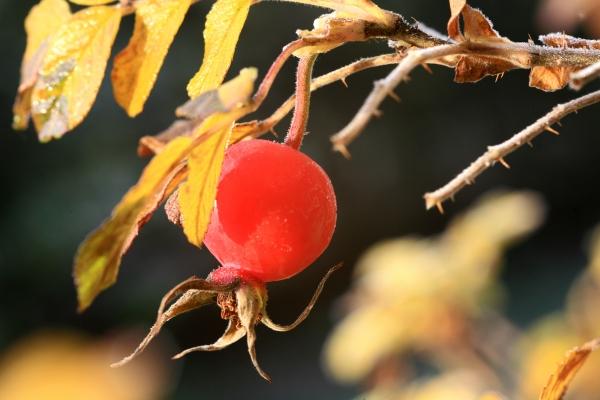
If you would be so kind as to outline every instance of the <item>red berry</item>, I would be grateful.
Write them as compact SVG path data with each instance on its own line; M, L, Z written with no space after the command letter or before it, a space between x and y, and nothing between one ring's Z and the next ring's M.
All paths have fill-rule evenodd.
M323 252L330 242L336 223L336 199L331 182L322 168L306 155L286 145L263 140L251 140L238 143L230 147L226 153L217 193L216 203L204 242L207 247L226 269L238 269L243 274L249 274L264 282L281 280L297 274L309 265Z

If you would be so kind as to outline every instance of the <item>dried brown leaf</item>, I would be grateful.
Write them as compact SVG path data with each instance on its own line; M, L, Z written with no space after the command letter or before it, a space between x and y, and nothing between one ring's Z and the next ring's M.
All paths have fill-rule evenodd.
M537 88L546 91L555 91L564 88L569 82L571 74L582 68L574 67L542 67L541 66L532 68L529 79L529 86ZM562 48L595 49L600 49L600 40L589 40L577 38L569 35L557 33L541 36L540 41L545 45L553 47Z
M455 68L455 74L454 81L458 83L471 83L476 82L487 76L500 74L511 69L516 68L514 64L510 62L492 57L485 57L481 56L477 57L467 56L461 56Z
M449 37L456 40L462 39L462 35L460 31L460 23L459 19L462 11L466 5L466 0L449 0L450 10L451 15L447 25L447 29Z
M451 17L448 23L448 33L450 37L458 41L467 41L477 43L502 42L511 43L508 39L501 37L499 33L494 29L492 23L480 10L472 8L464 1L450 0ZM455 68L455 82L459 83L476 82L487 76L497 75L517 67L517 63L501 58L480 56L466 55L458 58ZM461 31L460 22L461 15L463 22L463 26Z

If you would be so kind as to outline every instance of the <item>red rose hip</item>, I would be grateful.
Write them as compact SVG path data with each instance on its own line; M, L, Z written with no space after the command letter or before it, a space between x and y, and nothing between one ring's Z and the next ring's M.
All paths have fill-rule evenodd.
M204 243L225 269L235 268L264 282L282 280L297 274L309 265L323 252L330 242L336 224L336 199L330 180L321 167L306 155L286 145L264 140L251 140L235 144L227 150L217 192L216 202Z

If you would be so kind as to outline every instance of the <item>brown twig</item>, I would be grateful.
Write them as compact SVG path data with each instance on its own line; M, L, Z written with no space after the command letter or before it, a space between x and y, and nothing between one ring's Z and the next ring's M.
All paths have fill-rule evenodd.
M549 131L556 134L557 132L552 127L552 125L558 123L562 118L583 108L600 102L600 90L598 90L554 107L551 111L531 125L516 134L508 140L500 144L488 147L487 151L447 184L433 192L427 193L424 196L427 210L435 206L440 209L443 202L452 197L463 188L468 185L473 183L476 178L486 170L498 162L508 166L504 160L506 156L525 144L529 143L540 134L545 131Z
M380 105L386 97L392 94L394 89L402 80L406 79L411 71L423 63L442 57L460 53L464 51L463 44L448 44L425 49L419 49L409 50L407 55L402 59L394 70L385 78L374 83L374 88L360 109L349 124L343 129L331 137L331 141L335 150L340 152L348 156L347 145L357 137L371 119L378 111Z
M320 76L312 80L310 90L314 91L337 81L343 81L349 76L353 74L370 68L394 64L400 61L405 55L398 53L391 53L362 59ZM264 120L241 123L241 125L252 126L247 132L248 136L259 136L273 129L294 107L295 99L295 95L292 95L270 116Z
M571 74L570 79L571 79L569 85L571 89L576 90L580 90L584 86L594 80L600 77L600 61L581 70L575 72Z

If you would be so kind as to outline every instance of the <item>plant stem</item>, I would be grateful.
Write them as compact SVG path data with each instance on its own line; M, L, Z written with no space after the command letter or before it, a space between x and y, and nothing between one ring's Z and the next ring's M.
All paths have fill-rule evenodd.
M502 143L488 147L487 151L447 184L435 191L424 195L427 210L435 206L441 211L441 206L444 201L452 197L460 190L464 187L473 183L476 177L498 162L508 168L508 164L504 161L504 157L519 148L525 144L529 143L542 132L547 131L558 134L552 127L553 124L557 123L564 117L581 109L600 102L600 90L598 90L565 103L557 105L547 114L529 126Z
M297 150L300 148L306 129L309 114L311 90L311 82L313 67L317 57L316 53L300 58L298 65L296 79L296 92L294 113L289 130L284 142L287 145Z

